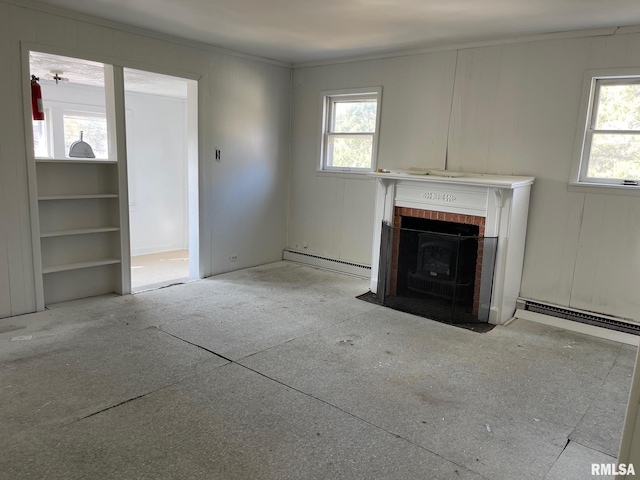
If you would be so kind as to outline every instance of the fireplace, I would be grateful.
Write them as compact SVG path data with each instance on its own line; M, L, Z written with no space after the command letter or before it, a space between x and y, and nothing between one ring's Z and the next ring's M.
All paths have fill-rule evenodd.
M401 309L451 323L487 322L500 325L512 317L519 291L524 249L529 193L534 178L470 174L459 174L455 177L436 177L389 173L384 174L374 173L378 180L376 200L376 224L372 265L371 290L387 305L398 307L399 302L405 302Z

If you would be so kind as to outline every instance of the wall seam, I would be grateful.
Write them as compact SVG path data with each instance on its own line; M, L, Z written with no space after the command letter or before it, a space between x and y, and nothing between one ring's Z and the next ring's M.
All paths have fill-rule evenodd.
M292 175L293 158L292 153L292 135L293 113L294 69L290 67L289 72L290 72L289 77L290 81L289 88L289 111L288 134L288 139L287 143L288 147L287 158L287 201L286 210L285 233L285 244L283 250L283 257L284 255L284 249L289 248L291 237L290 227L291 221L291 197Z
M584 217L586 201L586 195L583 194L582 205L580 216L578 235L576 249L571 277L570 285L568 302L568 306L571 307L572 305L572 300L574 289L574 283L578 261L579 252L580 248L580 242L582 234L583 228Z
M454 103L456 88L456 81L457 79L459 50L456 50L456 55L454 69L453 83L451 92L451 99L449 112L449 116L447 124L447 131L445 153L445 158L444 169L446 170L448 166L449 160L449 148L450 136L452 120Z

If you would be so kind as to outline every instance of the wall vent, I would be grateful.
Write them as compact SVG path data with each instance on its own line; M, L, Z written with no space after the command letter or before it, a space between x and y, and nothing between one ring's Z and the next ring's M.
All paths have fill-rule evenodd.
M283 259L305 264L334 271L367 279L371 277L371 266L346 261L307 253L289 249L285 249L283 253Z
M550 316L608 329L640 336L640 325L616 318L583 311L575 310L557 306L550 305L529 300L519 299L517 304L517 308L523 310Z

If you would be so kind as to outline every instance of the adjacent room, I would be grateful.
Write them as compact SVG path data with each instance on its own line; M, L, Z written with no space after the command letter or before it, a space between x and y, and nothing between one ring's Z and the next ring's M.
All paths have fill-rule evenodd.
M13 479L160 478L246 479L317 478L566 480L633 478L640 469L640 369L636 368L640 329L640 219L640 6L630 2L449 2L401 0L398 4L231 2L0 0L0 54L6 68L0 123L0 425L0 477Z
M197 271L195 257L190 257L190 237L197 241L197 206L192 202L197 196L197 162L189 163L189 148L197 151L197 144L189 146L189 138L197 138L197 121L189 122L189 116L194 117L195 113L188 110L197 108L195 98L189 99L189 94L195 97L197 93L196 81L149 72L125 68L123 73L125 95L127 162L132 292L190 280L190 272ZM191 152L191 156L197 158L197 152ZM190 213L190 207L196 211Z
M29 52L30 74L40 79L44 120L32 120L37 181L40 185L39 216L41 220L41 248L47 280L45 305L80 297L77 286L68 278L82 269L96 269L111 264L119 257L117 246L106 246L117 243L120 223L127 223L126 218L119 220L114 194L119 190L114 163L115 153L110 154L109 143L114 140L109 128L115 123L108 115L106 104L110 92L105 87L105 64L38 52ZM128 198L128 223L129 245L121 250L130 252L131 292L189 280L194 267L190 266L189 237L197 238L197 222L188 222L198 214L189 212L190 204L197 211L192 199L197 196L197 164L189 165L189 138L197 137L197 122L189 122L188 108L195 108L195 99L188 103L188 93L197 92L195 81L131 69L124 69L124 104L127 158L126 179ZM114 291L113 280L88 292L94 294ZM104 183L94 191L87 190L90 181ZM70 184L64 192L61 188L61 176ZM98 220L98 212L107 212L108 219ZM100 253L95 246L101 243L105 244ZM64 282L71 283L64 293Z

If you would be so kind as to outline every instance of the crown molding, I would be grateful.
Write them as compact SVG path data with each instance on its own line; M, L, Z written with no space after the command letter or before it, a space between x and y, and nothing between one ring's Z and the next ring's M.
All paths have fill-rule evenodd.
M49 5L33 0L0 0L0 2L14 6L66 18L116 30L158 40L169 42L187 47L214 53L236 57L282 67L291 68L293 64L285 62L229 49L168 34L148 29L133 26L85 14L62 8Z
M439 52L470 49L483 47L505 45L530 42L536 42L563 39L591 37L616 35L640 32L640 26L627 26L623 27L612 27L559 32L539 34L463 43L420 48L416 49L397 50L381 53L340 58L318 61L293 63L293 69L324 66L362 61L385 59L399 57L420 55Z
M520 36L498 39L433 46L427 46L420 48L393 50L386 52L333 58L324 60L291 63L229 49L152 30L112 21L66 9L45 4L35 0L0 0L0 2L18 7L29 9L120 31L176 44L208 52L226 55L292 69L324 66L356 62L426 54L433 53L521 43L565 39L618 35L640 33L640 25L586 29Z

